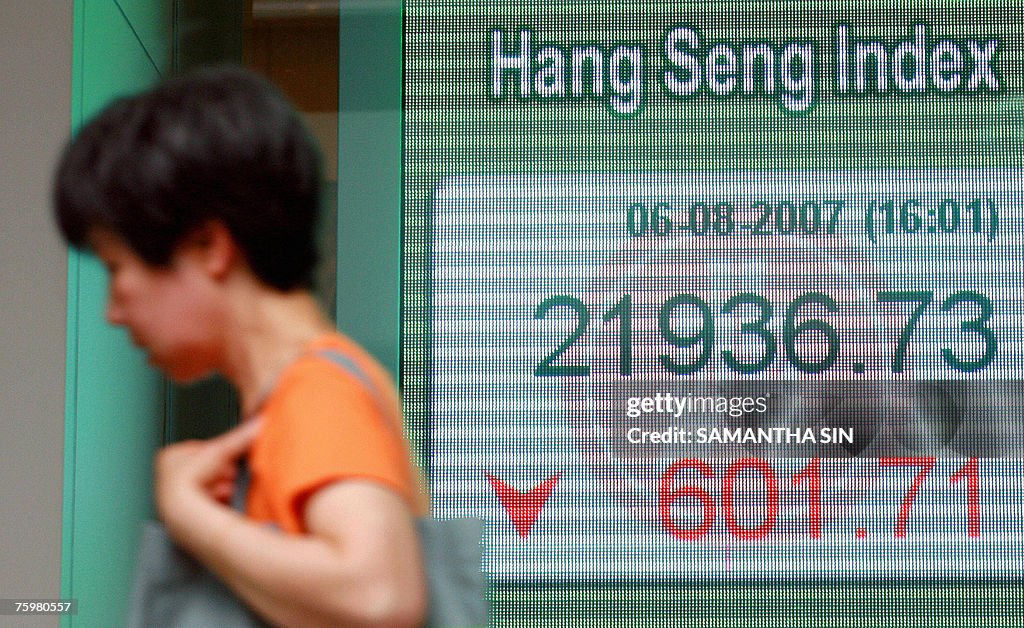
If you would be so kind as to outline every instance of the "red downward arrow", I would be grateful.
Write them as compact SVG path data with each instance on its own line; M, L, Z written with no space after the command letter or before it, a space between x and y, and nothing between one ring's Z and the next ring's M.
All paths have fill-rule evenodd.
M502 504L519 535L523 538L527 537L560 477L560 473L545 480L527 492L523 493L494 476L485 472L487 478Z

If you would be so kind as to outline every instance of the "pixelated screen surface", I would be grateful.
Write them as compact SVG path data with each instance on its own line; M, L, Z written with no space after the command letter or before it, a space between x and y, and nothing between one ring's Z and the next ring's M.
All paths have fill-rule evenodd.
M608 596L658 598L644 605L674 617L689 597L663 593L714 585L711 604L737 605L729 591L752 581L779 593L822 584L848 593L864 583L889 583L918 592L939 581L1014 588L1024 566L1020 549L1024 396L1021 280L1024 227L1021 70L1023 8L1013 2L673 2L409 0L405 1L402 381L409 417L419 430L437 517L481 516L487 524L484 570L506 595L570 590L606 609Z

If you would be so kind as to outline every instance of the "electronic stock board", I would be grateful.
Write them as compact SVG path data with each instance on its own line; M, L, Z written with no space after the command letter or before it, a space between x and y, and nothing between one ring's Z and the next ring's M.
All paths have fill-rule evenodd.
M1009 2L495 2L407 0L404 39L403 381L410 418L419 426L437 515L486 519L485 571L497 583L645 584L656 582L893 582L1006 580L1021 575L1024 399L1024 205L1021 5Z

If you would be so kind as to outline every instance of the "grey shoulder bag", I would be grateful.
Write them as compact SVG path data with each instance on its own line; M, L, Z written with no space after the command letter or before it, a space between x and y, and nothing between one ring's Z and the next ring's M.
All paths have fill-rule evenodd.
M268 626L235 596L233 592L212 572L185 552L177 547L162 524L156 521L146 521L143 526L138 548L133 584L129 600L127 628L167 627L172 628L251 628ZM244 510L244 500L248 486L248 474L244 464L241 464L232 503L236 510Z

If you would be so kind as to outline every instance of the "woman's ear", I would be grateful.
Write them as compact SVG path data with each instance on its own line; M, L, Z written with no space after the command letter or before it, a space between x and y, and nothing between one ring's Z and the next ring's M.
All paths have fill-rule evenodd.
M214 279L219 280L227 276L241 256L238 246L229 229L220 220L211 220L196 228L185 240L181 252L195 257L204 272Z

